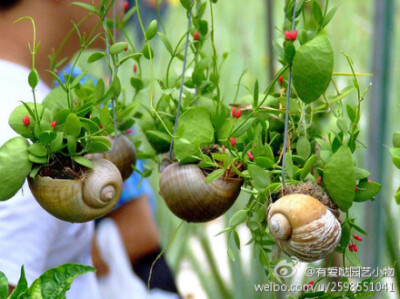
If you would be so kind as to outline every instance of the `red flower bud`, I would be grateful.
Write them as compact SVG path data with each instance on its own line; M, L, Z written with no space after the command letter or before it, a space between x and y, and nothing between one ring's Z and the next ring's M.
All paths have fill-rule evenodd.
M322 184L322 178L320 175L317 179L317 184L320 185Z
M99 128L102 129L103 128L102 124L99 124Z
M238 118L240 118L242 111L240 108L239 110L237 110L235 117Z
M306 290L312 286L314 285L314 281L310 281L309 283L305 285L305 290Z
M133 133L133 129L128 129L124 132L127 134L129 134Z
M28 115L22 118L22 123L23 121L24 126L29 126L30 124L30 119Z
M348 247L351 253L352 252L354 251L353 246L354 245L352 242L351 245L350 243Z
M193 34L194 41L195 39L196 41L199 40L199 34L196 30Z
M52 126L53 130L55 130L57 123L56 121L50 121L50 125Z
M353 244L353 251L358 252L358 249L356 244Z
M285 34L285 39L288 41L295 41L297 37L297 30L291 31L287 31L286 29Z
M137 73L137 66L135 63L133 66L133 72L136 73Z
M282 86L283 82L283 76L279 76L279 79L278 80L280 85Z
M354 239L356 239L358 241L362 241L363 240L361 236L360 238L360 236L356 234L357 235L353 235Z
M225 145L222 145L221 148L222 148L222 152L225 153L226 153L226 149Z
M236 138L232 137L230 138L230 142L233 148L234 146L235 148L236 142Z
M129 8L129 2L127 1L125 1L124 6L124 11L127 11Z
M355 192L358 192L359 189L357 185L355 187Z
M374 182L370 179L368 179L368 181L369 183Z
M128 50L128 42L126 40L125 42L127 45L124 49L124 51L127 51Z
M231 111L232 117L236 117L236 107L233 107Z
M249 150L248 152L247 150L247 155L251 161L254 161L254 157Z

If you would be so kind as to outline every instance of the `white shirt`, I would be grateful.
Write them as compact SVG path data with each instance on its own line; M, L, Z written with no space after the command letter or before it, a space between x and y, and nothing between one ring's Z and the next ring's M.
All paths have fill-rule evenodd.
M20 276L21 266L24 265L26 277L29 285L47 269L67 263L74 263L91 265L90 249L94 230L94 221L81 224L74 224L57 219L41 208L33 197L26 182L24 187L12 198L4 202L0 202L0 271L4 272L8 278L10 284L16 285ZM0 61L0 146L9 139L17 135L8 124L9 115L22 101L31 102L33 98L32 93L27 80L30 70L19 65L2 60ZM74 279L71 288L67 293L67 299L95 299L100 298L96 277L94 273L88 273ZM46 85L40 82L36 89L37 99L43 99L50 90Z

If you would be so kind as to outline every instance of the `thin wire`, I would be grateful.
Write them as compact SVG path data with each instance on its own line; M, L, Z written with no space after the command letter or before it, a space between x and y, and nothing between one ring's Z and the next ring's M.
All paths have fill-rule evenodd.
M289 70L288 85L287 90L286 111L285 116L284 137L283 149L282 166L282 184L284 189L287 189L286 184L286 156L287 146L288 132L289 120L288 122L289 116L290 104L291 86L292 72L292 68L290 65ZM296 5L296 0L294 0L293 3L293 13L292 18L291 31L295 31L295 27Z
M118 131L116 119L115 98L114 100L114 96L111 100L112 112L113 116L114 138L112 143L112 147L108 153L113 151L115 148L117 144ZM104 19L105 32L106 46L106 50L108 61L111 61L110 53L109 48L110 48L109 43L110 45L108 34L108 30L107 17L105 14ZM116 34L116 4L115 0L113 2L113 34L115 40ZM112 81L112 72L110 69L110 78Z
M190 29L191 25L192 11L193 0L191 0L191 9L189 10L188 19L188 23L186 39L185 50L183 64L181 80L179 95L178 105L177 109L177 113L175 118L175 122L174 126L173 135L171 142L169 151L169 155L171 160L173 159L173 151L174 137L176 134L178 121L180 113L180 109L181 105L183 90L185 74L187 58L189 39Z

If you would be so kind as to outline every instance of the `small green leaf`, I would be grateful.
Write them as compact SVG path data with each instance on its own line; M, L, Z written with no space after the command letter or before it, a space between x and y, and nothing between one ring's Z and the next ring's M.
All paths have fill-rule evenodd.
M319 4L315 1L313 1L313 15L314 19L319 26L322 26L323 16L321 8Z
M269 158L261 156L259 156L255 158L255 163L259 166L265 169L267 169L271 168L275 165L274 161Z
M248 170L251 176L253 185L258 191L262 191L271 184L269 172L265 170L259 166L257 165L252 164L248 165Z
M111 127L113 126L113 119L112 119L110 111L108 107L103 107L100 112L100 121L104 129L106 130Z
M237 234L236 230L232 230L232 234L234 242L238 250L239 249L240 251L240 239L238 233Z
M151 46L146 44L145 44L141 52L146 59L150 59L150 58L154 59L154 52Z
M363 181L365 182L360 182L358 185L358 189L355 195L354 201L359 202L367 201L368 200L373 199L374 196L380 191L381 187L382 186L378 183L374 182Z
M180 0L180 1L182 5L186 10L190 10L191 8L191 1L189 0Z
M297 142L296 147L297 154L305 159L306 159L310 156L311 152L311 146L306 136L300 136Z
M389 150L392 156L392 160L395 166L400 169L400 148L393 148L389 149Z
M286 170L286 175L290 177L291 178L293 178L294 172L294 166L292 157L292 153L291 152L287 152L286 155L286 162L285 166Z
M39 143L33 143L28 147L28 151L34 155L41 157L46 157L48 153L46 148L43 144Z
M172 55L173 53L173 49L171 44L164 33L158 32L158 34L161 40L168 52Z
M72 155L76 154L77 142L75 137L71 135L68 135L67 138L67 146L69 154Z
M25 275L24 266L21 267L21 272L19 280L17 285L13 291L8 299L17 299L21 298L18 296L23 293L28 289L28 284ZM0 298L2 298L1 295Z
M39 75L36 69L33 69L30 73L28 77L28 82L31 88L34 89L37 85L39 81Z
M77 137L80 135L81 129L81 124L79 119L77 115L73 113L70 113L67 117L65 122L64 129L65 134L68 135L75 137Z
M253 107L257 107L258 105L259 91L259 87L258 80L256 80L253 93L253 99L254 103Z
M301 170L300 179L302 180L310 173L313 166L317 159L317 156L314 154L309 158L305 164L303 169Z
M139 78L135 77L131 77L130 82L132 86L137 90L135 91L139 91L143 89L144 88L144 84L142 80Z
M355 170L355 180L357 181L362 179L367 178L371 175L369 171L366 170L361 168L356 167L354 168Z
M354 164L351 152L349 148L343 145L337 152L332 155L325 166L323 180L328 192L331 197L341 210L346 211L351 207L355 194L355 175Z
M103 52L94 52L96 53L91 54L88 59L88 63L92 63L101 59L105 57L105 53Z
M232 227L234 227L242 223L247 219L248 215L248 211L246 210L239 210L232 216L229 222L229 226Z
M93 168L93 164L90 160L85 158L81 156L75 156L74 155L73 160L79 164L84 166L88 168Z
M33 180L34 179L41 168L41 166L37 166L33 168L29 175L29 178L30 176Z
M46 157L41 157L34 155L30 153L29 152L28 157L29 161L33 163L42 164L46 164L48 162L48 158Z
M61 125L61 124L65 123L66 120L68 116L71 112L72 111L68 108L64 108L64 109L59 110L55 113L54 118L54 119L57 123L57 125Z
M218 179L223 176L223 175L225 171L224 169L217 169L215 170L206 177L205 181L206 183L210 183Z
M156 34L157 34L158 28L158 23L155 19L151 21L147 29L146 34L146 39L149 40L153 39Z
M8 280L6 276L3 272L0 271L0 299L7 299L8 297L8 288L9 290L8 284Z
M97 16L99 13L96 7L95 6L80 2L72 2L73 5L79 6L91 12L96 14Z

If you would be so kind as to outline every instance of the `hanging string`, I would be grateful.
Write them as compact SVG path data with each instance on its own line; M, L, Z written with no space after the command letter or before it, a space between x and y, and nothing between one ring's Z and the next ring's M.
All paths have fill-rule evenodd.
M184 57L183 64L181 80L179 95L177 111L175 119L174 129L169 151L169 156L172 161L174 159L173 154L173 150L174 138L176 134L178 121L180 113L180 109L181 105L183 90L185 74L187 59L189 40L190 31L192 15L192 9L193 1L195 0L191 0L191 9L189 10L188 17L188 22L186 38Z
M112 111L113 117L114 137L112 144L112 147L109 152L112 152L115 148L117 143L118 131L116 119L115 99L114 96L111 100ZM107 14L106 16L105 14L104 19L105 32L106 46L106 50L108 61L110 62L111 60L109 48L110 48L110 44L108 34ZM116 4L115 0L113 0L113 34L114 40L116 37ZM110 69L110 75L112 81L112 76L112 72Z
M289 115L290 106L291 86L292 72L292 68L290 65L289 70L288 84L287 91L286 110L285 115L284 136L283 150L282 163L282 183L283 187L285 190L287 189L286 184L286 161L287 141L288 137ZM291 31L295 30L296 5L296 0L293 0L293 10L291 27Z

